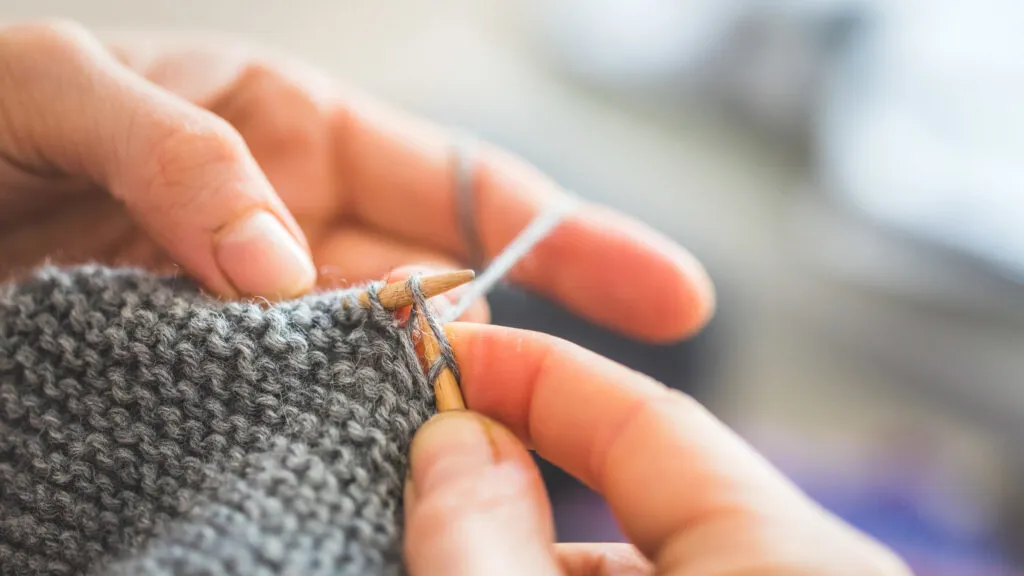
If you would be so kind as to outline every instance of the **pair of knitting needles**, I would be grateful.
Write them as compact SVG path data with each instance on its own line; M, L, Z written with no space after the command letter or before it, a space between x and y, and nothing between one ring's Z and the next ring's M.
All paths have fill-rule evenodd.
M420 289L425 299L429 299L472 281L475 277L474 270L461 270L420 277ZM465 404L459 387L450 369L446 366L442 370L434 383L436 403L439 412L465 409ZM406 281L390 283L378 290L377 297L383 308L393 311L413 304L414 299ZM423 359L427 369L440 359L440 346L423 316L419 314L419 327L422 334L421 340ZM362 292L357 299L360 307L367 308L371 305L369 292Z

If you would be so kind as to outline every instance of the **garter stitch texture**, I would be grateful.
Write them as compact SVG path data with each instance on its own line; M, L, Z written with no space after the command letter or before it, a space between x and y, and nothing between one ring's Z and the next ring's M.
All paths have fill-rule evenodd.
M218 302L202 295L187 280L89 266L69 269L44 268L28 278L0 288L0 574L179 575L371 575L404 573L401 551L401 503L410 437L434 410L433 392L418 363L410 332L377 304L370 310L341 305L343 297L354 303L353 291L314 296L266 308L254 304Z

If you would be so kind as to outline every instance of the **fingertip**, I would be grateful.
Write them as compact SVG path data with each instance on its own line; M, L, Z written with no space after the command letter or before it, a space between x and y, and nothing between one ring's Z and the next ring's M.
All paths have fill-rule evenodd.
M534 386L547 358L557 357L568 358L573 356L576 345L550 335L532 331L498 326L467 323L450 323L445 326L445 331L461 371L461 385L464 398L470 409L483 413L508 427L520 440L528 442L530 438L530 405Z
M466 411L451 411L437 414L416 432L410 450L410 478L406 490L406 499L414 504L406 510L406 553L412 572L418 574L455 574L503 573L555 574L555 563L549 548L555 532L542 480L536 466L520 442L503 426L477 413Z
M517 266L514 275L535 289L557 299L563 306L595 323L615 330L637 340L657 344L673 343L693 335L706 325L714 311L714 289L708 273L696 258L672 240L639 221L599 205L585 204L563 221L557 229Z
M485 424L483 417L467 411L450 411L437 414L420 427L413 439L410 449L410 461L412 482L418 494L428 494L439 487L496 463L499 455L492 434L493 429Z
M462 322L469 322L483 324L489 323L491 319L491 313L489 305L485 297L481 297L474 300L465 311L456 320ZM446 294L448 302L453 306L459 302L468 289L468 286L463 286L455 289Z
M316 284L317 273L309 254L275 216L264 210L257 210L223 229L215 241L215 255L220 269L238 292L246 295L263 297L273 300L281 300L300 296L311 290Z
M416 263L395 267L387 273L381 279L386 283L403 282L414 276L423 276L438 273L439 271L448 269L447 267L429 263Z
M653 343L668 344L691 338L705 328L716 312L717 296L713 281L704 266L689 252L677 247L671 247L666 252L669 275L675 277L661 286L664 319L660 326L655 326L647 338Z
M525 463L532 464L532 460L517 437L503 425L488 417L476 412L467 410L453 410L436 414L415 433L410 449L411 474L418 491L424 493L429 492L437 478L445 476L446 471L437 469L438 464L455 460L455 465L465 465L464 470L489 466L504 462Z
M691 337L704 328L714 314L716 296L713 283L705 267L693 254L665 235L640 221L603 207L595 206L589 209L588 219L608 245L607 251L618 256L618 270L612 270L618 277L608 282L618 285L612 293L618 295L618 307L611 307L620 314L615 320L625 332L633 331L636 338L656 344L670 344Z

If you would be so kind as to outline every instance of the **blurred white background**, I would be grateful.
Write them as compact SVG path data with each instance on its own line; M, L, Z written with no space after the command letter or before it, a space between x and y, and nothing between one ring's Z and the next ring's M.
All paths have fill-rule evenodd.
M706 105L709 97L687 89L706 81L689 66L738 2L620 2L617 45L602 43L601 29L586 2L547 3L506 0L295 0L286 3L237 0L0 0L0 13L7 19L47 16L71 17L97 29L136 28L225 31L296 54L380 97L443 122L463 127L514 150L581 194L633 214L684 243L708 264L722 293L718 372L708 399L714 410L780 462L839 485L878 471L879 462L918 461L917 473L942 481L921 486L923 514L970 540L984 526L996 525L1004 532L1024 442L1024 293L985 265L890 234L833 202L811 121L820 104L777 90L779 62L794 81L811 82L815 44L796 34L803 43L775 43L774 60L724 83L740 103L732 108ZM629 29L630 17L663 25L649 34ZM659 18L643 20L643 10L661 10ZM767 70L769 83L755 82Z

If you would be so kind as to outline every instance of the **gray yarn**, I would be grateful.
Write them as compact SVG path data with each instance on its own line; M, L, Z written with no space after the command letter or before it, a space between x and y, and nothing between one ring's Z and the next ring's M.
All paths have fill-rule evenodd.
M466 289L459 301L445 311L441 322L452 322L462 315L476 299L483 297L493 289L495 285L505 277L520 260L528 255L539 243L545 239L577 208L579 200L571 195L567 194L562 197L552 199L546 207L533 218L529 223L488 265L484 270Z
M532 251L536 245L549 236L580 203L578 198L568 192L562 196L551 199L546 207L491 261L466 291L460 300L446 311L441 321L446 323L456 320L478 299L489 293L511 270L515 265ZM454 193L458 210L458 220L462 237L472 264L477 268L485 262L485 252L476 223L475 207L477 203L475 199L476 157L477 141L467 134L461 134L453 141L451 157L455 179ZM434 366L430 377L435 378L442 366ZM447 364L455 368L455 363L446 358Z
M466 247L468 261L474 269L479 271L486 263L485 251L476 224L476 201L475 197L476 163L475 155L478 141L467 133L457 133L453 140L451 157L452 169L455 180L454 192L458 211L458 220L463 242Z
M452 347L435 315L431 314L423 314L426 322L438 345L439 357L427 370L427 379L431 384L435 383L443 370L448 369L452 374L457 384L461 384L461 375ZM420 280L416 275L407 280L414 299L414 306L411 311L409 321L410 325L416 326L416 320L421 311L429 309L426 299L421 289Z
M410 332L376 303L370 311L356 307L353 292L313 296L267 308L254 304L218 302L203 296L186 280L88 266L71 269L44 268L27 279L0 288L0 574L195 575L345 575L402 574L401 503L410 437L434 410L433 392L419 365Z

